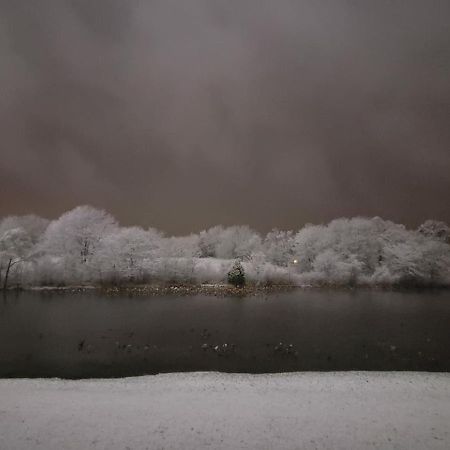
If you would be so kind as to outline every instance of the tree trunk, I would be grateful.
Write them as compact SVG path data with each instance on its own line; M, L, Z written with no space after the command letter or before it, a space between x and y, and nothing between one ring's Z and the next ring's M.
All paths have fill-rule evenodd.
M6 290L7 288L8 278L10 270L12 263L12 258L10 258L8 262L8 263L6 271L4 280L3 289Z

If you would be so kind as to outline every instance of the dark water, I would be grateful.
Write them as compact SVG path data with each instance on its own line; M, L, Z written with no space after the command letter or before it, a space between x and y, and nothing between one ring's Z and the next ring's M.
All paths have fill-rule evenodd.
M19 293L0 298L0 377L102 377L127 376L162 372L215 370L231 372L269 372L319 370L403 370L450 371L450 291L422 292L334 291L309 290L240 299L203 296L183 297L104 297L94 294Z

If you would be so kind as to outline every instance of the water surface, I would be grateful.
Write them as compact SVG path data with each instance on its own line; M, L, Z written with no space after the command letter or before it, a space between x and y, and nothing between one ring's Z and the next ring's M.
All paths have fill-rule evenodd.
M243 298L224 298L212 296L108 297L95 293L71 294L30 292L12 293L0 299L0 377L65 377L69 378L126 376L178 371L274 372L324 370L397 370L450 371L450 291L395 292L362 290L346 291L318 290L300 290Z

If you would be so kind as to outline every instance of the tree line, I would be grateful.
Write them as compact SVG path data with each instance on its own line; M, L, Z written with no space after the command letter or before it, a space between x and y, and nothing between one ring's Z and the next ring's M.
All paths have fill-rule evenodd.
M288 231L275 229L263 235L246 226L216 226L188 236L167 236L155 228L121 227L112 215L103 210L87 206L80 206L51 221L34 215L4 217L0 222L0 287L86 285L140 283L222 283L227 281L229 272L239 262L248 282L258 284L292 284L369 285L450 286L450 228L443 222L428 220L416 230L376 217L339 218L327 224L315 225L308 224L300 229Z

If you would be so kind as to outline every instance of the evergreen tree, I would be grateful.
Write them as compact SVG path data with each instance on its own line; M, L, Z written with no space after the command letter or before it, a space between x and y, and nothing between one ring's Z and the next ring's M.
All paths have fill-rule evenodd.
M245 277L245 272L243 267L240 261L239 260L234 263L232 268L231 269L228 273L228 282L236 287L242 287L244 286L246 282Z

